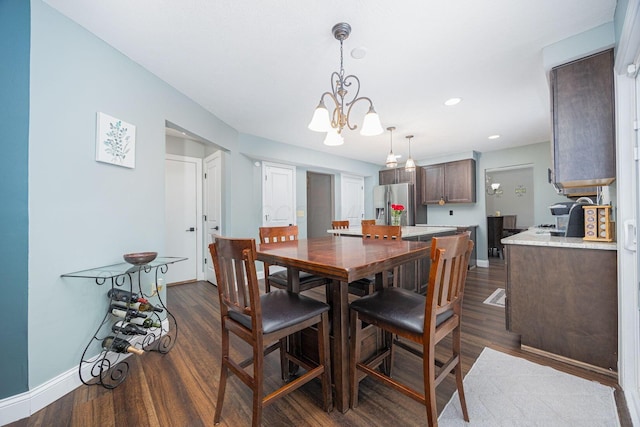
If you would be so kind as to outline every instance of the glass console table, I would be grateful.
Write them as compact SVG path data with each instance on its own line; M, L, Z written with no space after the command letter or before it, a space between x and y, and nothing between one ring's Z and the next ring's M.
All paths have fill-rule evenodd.
M126 262L64 274L60 277L93 279L98 286L109 284L111 289L105 294L110 301L104 317L90 341L83 352L79 366L80 380L87 385L101 385L106 388L113 389L123 382L128 374L129 366L126 360L131 353L141 354L145 351L156 351L163 354L169 352L177 340L178 332L176 319L169 311L160 293L159 280L160 276L168 271L169 265L187 259L182 257L159 257L144 265L133 265ZM145 291L142 280L151 280L150 289ZM142 311L137 309L147 308L147 304L151 305L151 311Z

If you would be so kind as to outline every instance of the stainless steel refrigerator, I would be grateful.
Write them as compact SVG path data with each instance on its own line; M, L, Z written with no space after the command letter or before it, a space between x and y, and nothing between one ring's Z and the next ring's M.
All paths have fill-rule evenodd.
M391 225L391 204L399 204L405 206L405 212L401 218L401 225L415 225L415 221L414 188L413 184L406 183L394 184L375 186L373 189L373 195L374 209L376 220L376 224L387 225Z

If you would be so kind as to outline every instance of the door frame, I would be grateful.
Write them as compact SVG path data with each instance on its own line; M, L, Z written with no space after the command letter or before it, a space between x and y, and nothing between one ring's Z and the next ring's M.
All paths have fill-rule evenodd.
M195 196L196 204L196 219L195 223L196 229L196 280L203 280L204 276L203 261L202 221L203 195L203 184L202 179L203 175L202 170L203 164L202 159L193 157L170 154L165 154L165 160L179 161L193 163L196 165L196 176L201 178L196 180L196 192ZM165 231L168 224L167 225L166 211L165 214ZM180 256L179 254L174 256Z
M222 196L223 154L221 150L217 151L207 156L203 160L203 172L201 176L203 184L203 208L201 218L202 230L201 234L202 238L203 262L202 269L203 279L216 285L216 280L210 253L208 249L209 239L207 238L209 233L207 221L205 218L205 206L208 206L208 202L209 192L209 183L212 182L209 177L205 177L206 165L212 161L217 162L218 166L218 175L215 180L217 187L213 190L217 192L218 211L217 214L219 229L217 235L224 236L224 226L222 214L223 211L222 206ZM210 212L207 211L206 213L210 218Z
M306 176L307 185L306 186L306 236L314 235L315 236L322 231L321 235L326 235L326 230L331 228L331 222L335 217L335 175L323 172L307 171ZM317 185L319 180L314 178L326 177L330 178L327 186L321 185ZM316 195L328 194L328 206L323 206L323 202Z

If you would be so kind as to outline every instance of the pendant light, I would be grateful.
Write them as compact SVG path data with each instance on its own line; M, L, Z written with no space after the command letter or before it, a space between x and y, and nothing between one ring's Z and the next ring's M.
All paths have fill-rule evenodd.
M408 139L409 149L409 156L405 164L405 170L409 172L411 172L415 171L416 167L415 161L413 159L411 155L411 139L415 136L411 135L407 135L406 138Z
M353 105L362 101L369 104L369 108L363 120L363 124L360 133L365 136L380 135L383 131L379 117L374 108L371 99L367 97L359 96L360 86L359 78L353 74L345 76L343 61L343 42L350 36L351 28L349 24L343 22L335 25L332 30L335 39L340 42L340 71L332 73L331 78L332 87L330 92L324 92L321 96L319 103L315 110L311 121L308 126L310 130L328 133L324 143L328 145L341 145L344 141L342 134L343 129L355 130L358 126L351 123L351 113ZM331 102L332 112L330 113L325 104L325 98ZM346 89L352 86L351 93Z
M392 141L393 135L393 131L397 128L393 127L388 127L387 129L390 133L390 151L387 157L386 162L386 167L389 168L393 168L397 166L397 161L396 157L393 152L393 139Z

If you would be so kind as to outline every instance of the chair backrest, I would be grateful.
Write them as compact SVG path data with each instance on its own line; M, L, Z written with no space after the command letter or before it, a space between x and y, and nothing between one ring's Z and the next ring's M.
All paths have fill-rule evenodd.
M496 216L492 217L490 215L487 219L487 229L488 247L491 248L499 247L503 232L504 225L504 217L500 216Z
M349 227L349 221L347 220L335 220L337 221L332 221L332 229L348 229Z
M361 226L370 225L374 225L376 224L376 220L374 219L365 219L361 220Z
M467 233L456 234L456 235L432 238L431 255L431 265L425 311L425 333L435 330L436 315L452 309L455 315L460 316L462 300L467 273L468 262L473 249L473 242Z
M241 239L216 236L215 242L209 245L217 281L217 287L220 300L220 311L222 317L226 317L231 310L251 317L253 333L259 333L262 329L260 302L260 294L255 266L256 256L256 248L255 239Z
M289 226L261 227L259 229L259 235L261 243L274 243L294 240L298 239L298 225L291 225Z
M375 225L376 224L370 225L366 224L362 226L362 235L363 239L401 239L401 226Z
M516 229L517 215L503 215L503 229Z

